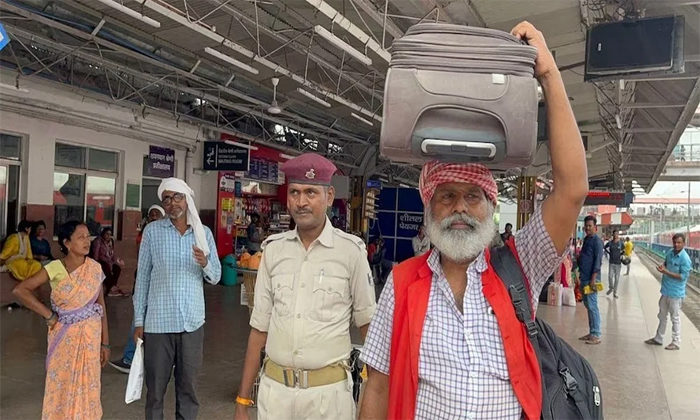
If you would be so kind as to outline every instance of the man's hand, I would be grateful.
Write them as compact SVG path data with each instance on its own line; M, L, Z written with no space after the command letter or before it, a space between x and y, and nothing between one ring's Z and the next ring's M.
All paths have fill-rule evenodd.
M537 56L535 66L535 76L539 81L551 74L555 74L558 70L556 63L550 51L547 46L546 42L542 33L531 24L525 20L512 29L511 34L526 42L531 46L537 48Z
M194 257L197 263L203 268L207 266L208 262L206 256L202 250L195 246L193 246Z
M248 411L248 407L238 403L237 402L234 416L234 420L250 420L249 414Z
M661 265L657 266L657 271L658 271L663 274L666 274L666 267L664 265Z
M142 327L136 327L134 331L134 335L133 338L135 343L138 342L138 338L139 339L143 340L144 328Z

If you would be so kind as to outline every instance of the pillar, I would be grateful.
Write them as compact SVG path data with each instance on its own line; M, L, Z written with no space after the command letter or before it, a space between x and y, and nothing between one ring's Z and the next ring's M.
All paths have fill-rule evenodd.
M536 187L537 177L524 177L520 176L517 182L518 189L517 192L518 210L517 221L517 230L521 229L529 220L534 211L536 196Z

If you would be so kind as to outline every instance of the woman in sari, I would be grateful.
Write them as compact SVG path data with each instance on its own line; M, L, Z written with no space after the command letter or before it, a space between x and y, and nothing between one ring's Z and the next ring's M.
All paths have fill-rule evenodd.
M42 415L43 420L60 420L71 419L92 420L102 418L102 408L100 399L101 385L101 368L109 361L110 350L107 321L102 284L105 277L98 262L86 257L90 250L90 236L87 226L80 222L72 221L60 226L58 233L59 243L65 258L51 262L38 273L17 286L13 292L27 307L43 317L48 325L48 349L46 363L47 372ZM51 309L42 304L32 292L46 282L51 284Z
M46 265L54 260L51 250L50 242L44 238L44 236L46 229L46 225L44 221L39 221L34 223L31 234L30 244L31 242L31 249L34 259L40 262L42 266Z
M27 221L21 221L18 227L18 232L9 236L6 241L0 254L0 271L9 271L16 280L23 281L32 276L41 270L41 265L38 261L34 260L30 244L29 234L31 229L31 223Z

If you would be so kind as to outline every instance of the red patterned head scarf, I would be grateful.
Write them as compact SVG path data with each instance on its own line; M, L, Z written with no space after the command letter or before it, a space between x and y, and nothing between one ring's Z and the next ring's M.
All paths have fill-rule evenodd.
M471 183L480 187L484 190L487 198L495 205L497 201L498 189L492 174L488 168L482 164L463 164L447 163L436 161L430 161L423 166L420 177L419 186L420 195L425 206L428 206L437 187L441 184L455 182Z

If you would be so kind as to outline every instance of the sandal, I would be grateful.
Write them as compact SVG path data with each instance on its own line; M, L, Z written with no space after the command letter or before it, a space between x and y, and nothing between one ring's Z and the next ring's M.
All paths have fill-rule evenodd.
M655 338L651 338L647 340L643 343L650 345L653 345L660 346L663 344L655 340Z
M587 341L591 339L591 335L589 334L588 334L584 336L579 338L579 340L583 341Z
M665 347L666 350L680 350L680 347L676 344L674 343L672 343Z
M592 345L597 345L601 343L601 342L600 338L592 336L591 337L591 338L585 342L585 344Z

